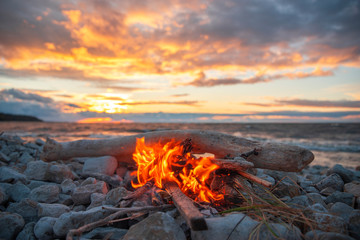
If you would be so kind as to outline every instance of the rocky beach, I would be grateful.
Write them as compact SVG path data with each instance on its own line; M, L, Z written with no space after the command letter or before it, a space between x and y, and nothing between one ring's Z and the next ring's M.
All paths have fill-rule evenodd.
M266 191L251 181L239 178L234 184L243 185L228 198L238 196L226 208L199 203L195 203L206 220L208 230L202 231L191 230L183 217L168 199L167 192L156 189L157 203L148 192L142 198L129 202L128 197L134 190L131 186L134 170L119 164L115 157L107 156L92 158L74 158L65 162L60 159L52 162L45 162L39 159L45 142L39 138L32 141L26 141L17 136L2 134L0 138L0 239L160 239L312 239L360 239L360 172L358 168L346 168L339 164L330 167L315 165L308 166L298 173L254 168L251 172L258 177L272 183L273 187ZM268 197L264 203L258 204L256 197L266 193ZM243 204L250 199L253 199L253 203Z

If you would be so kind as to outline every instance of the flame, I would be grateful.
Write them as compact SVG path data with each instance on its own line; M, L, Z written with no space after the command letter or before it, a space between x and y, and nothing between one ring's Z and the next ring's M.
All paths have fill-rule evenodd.
M136 149L133 158L137 165L137 176L138 184L132 182L132 187L137 188L143 186L149 181L154 181L154 183L158 188L163 188L163 183L169 181L176 182L183 192L188 195L195 195L195 200L209 202L222 200L225 196L213 192L208 188L206 182L212 172L220 167L212 162L211 159L206 157L197 159L193 157L190 153L186 153L183 157L183 145L172 140L164 145L157 143L151 145L153 146L145 146L145 137L137 139Z

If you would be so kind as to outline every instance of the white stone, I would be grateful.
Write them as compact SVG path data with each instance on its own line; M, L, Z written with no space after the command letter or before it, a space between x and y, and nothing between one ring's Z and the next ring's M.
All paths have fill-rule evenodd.
M102 156L104 157L87 158L85 162L84 163L83 169L83 173L98 173L105 174L110 176L113 175L118 165L116 158L115 158L111 156Z

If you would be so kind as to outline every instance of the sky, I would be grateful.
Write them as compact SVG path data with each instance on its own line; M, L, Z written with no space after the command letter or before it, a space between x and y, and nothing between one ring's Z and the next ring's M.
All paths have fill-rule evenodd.
M46 121L87 122L343 122L360 122L360 0L202 0L108 0L0 0L0 112L35 116Z

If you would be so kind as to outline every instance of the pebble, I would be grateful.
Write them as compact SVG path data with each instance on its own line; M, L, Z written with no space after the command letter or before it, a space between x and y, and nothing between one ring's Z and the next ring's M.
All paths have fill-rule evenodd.
M17 235L16 240L37 240L34 233L34 228L36 223L34 222L29 222L31 223L27 223L21 232Z
M319 230L313 230L315 231L310 231L306 233L304 237L305 239L306 240L345 240L355 240L355 239L347 235L334 232L326 232Z
M57 184L56 183L41 181L35 180L31 180L29 184L26 186L28 187L32 190L38 187L45 185L52 185L57 186Z
M25 175L20 173L9 167L8 167L2 166L4 167L0 167L0 182L5 182L9 183L11 182L22 181L20 182L26 183L27 179Z
M341 217L348 223L349 221L350 215L354 210L353 208L346 204L341 202L337 202L331 206L330 211L331 213Z
M60 189L58 186L52 185L43 185L33 189L30 193L29 198L37 202L46 203L54 203L58 201L59 199Z
M67 165L61 164L50 164L50 166L47 172L47 178L46 180L50 181L61 184L65 179L74 179L75 177L71 170Z
M0 161L2 161L6 163L9 163L11 160L11 158L9 157L1 151L0 152Z
M8 192L11 199L12 200L18 202L22 200L23 199L28 197L31 191L27 186L20 182L17 183L12 185L11 188L9 188L7 192Z
M351 182L354 178L354 173L352 171L345 168L341 165L339 164L337 164L335 165L327 171L327 175L330 175L334 173L338 174L341 177L345 184Z
M351 236L356 239L360 239L360 210L355 210L350 214L349 219L349 224L348 228L350 236Z
M126 234L128 230L126 229L122 229L111 227L100 227L95 229L90 232L85 234L80 237L80 240L96 239L100 239L117 240L122 239L122 237Z
M87 211L88 210L92 208L97 207L102 205L104 200L105 200L106 195L101 193L92 193L90 198L91 200L91 204L87 207Z
M57 219L58 218L48 217L42 217L36 224L34 228L34 233L36 237L40 240L49 240L54 239L54 234L53 227Z
M76 185L73 181L72 179L65 179L61 184L60 186L61 188L62 193L67 194L71 194L76 187Z
M83 173L96 173L105 174L110 176L114 174L115 171L118 166L118 162L117 162L116 158L115 158L111 156L103 156L101 157L87 158L84 163L83 168Z
M118 204L121 199L129 194L130 192L123 187L119 187L111 190L106 194L105 203L106 204L116 206L114 205Z
M315 212L313 212L310 217L313 219L316 224L317 229L328 232L335 232L345 234L347 234L347 225L343 218L333 215L329 213Z
M38 206L38 217L52 217L56 218L60 217L63 213L70 212L70 208L68 206L61 204L57 204L39 203Z
M5 204L8 200L9 197L8 196L6 193L6 192L0 185L0 205L1 205Z
M37 213L37 209L38 203L30 199L26 199L28 198L21 200L20 202L10 203L6 210L8 212L16 213L22 216L26 223L39 220L38 219Z
M345 184L344 187L344 192L347 192L353 194L354 196L359 198L360 196L360 182L358 181L353 181L353 182Z
M41 161L33 161L28 163L25 172L24 172L29 179L44 181L48 181L58 183L60 183L66 179L74 179L75 177L71 170L67 165L50 163L52 164L44 162L40 160Z
M295 208L300 208L300 209L305 207L305 208L310 206L310 203L308 197L305 195L299 195L301 196L297 196L293 198L289 201L289 205Z
M342 179L338 174L335 173L328 176L319 182L315 185L317 189L321 191L322 190L328 187L330 187L334 189L335 190L342 191L344 186L344 183Z
M92 193L98 193L107 194L108 190L107 184L105 182L101 181L98 182L94 184L89 184L82 186L76 187L71 195L73 200L76 205L83 204L90 204L91 202L91 198L90 198Z
M1 228L0 235L0 239L14 239L20 231L21 231L25 224L24 219L19 214L6 212L0 212L0 224Z
M340 202L344 203L350 206L353 206L354 200L354 196L353 194L344 192L336 191L325 199L325 203L330 204L328 203L333 203Z
M74 211L62 214L56 221L53 227L54 232L56 236L61 237L65 237L69 230L78 228L79 227L89 223L97 221L106 217L112 213L114 212L112 211L111 211L100 206L101 207L96 207L89 210L85 211L74 212Z
M185 234L182 230L179 225L177 225L175 221L172 217L165 213L161 212L157 212L149 216L145 219L138 223L130 227L130 228L123 238L123 240L135 240L133 239L142 240L147 240L151 235L151 239L174 240L186 240Z

